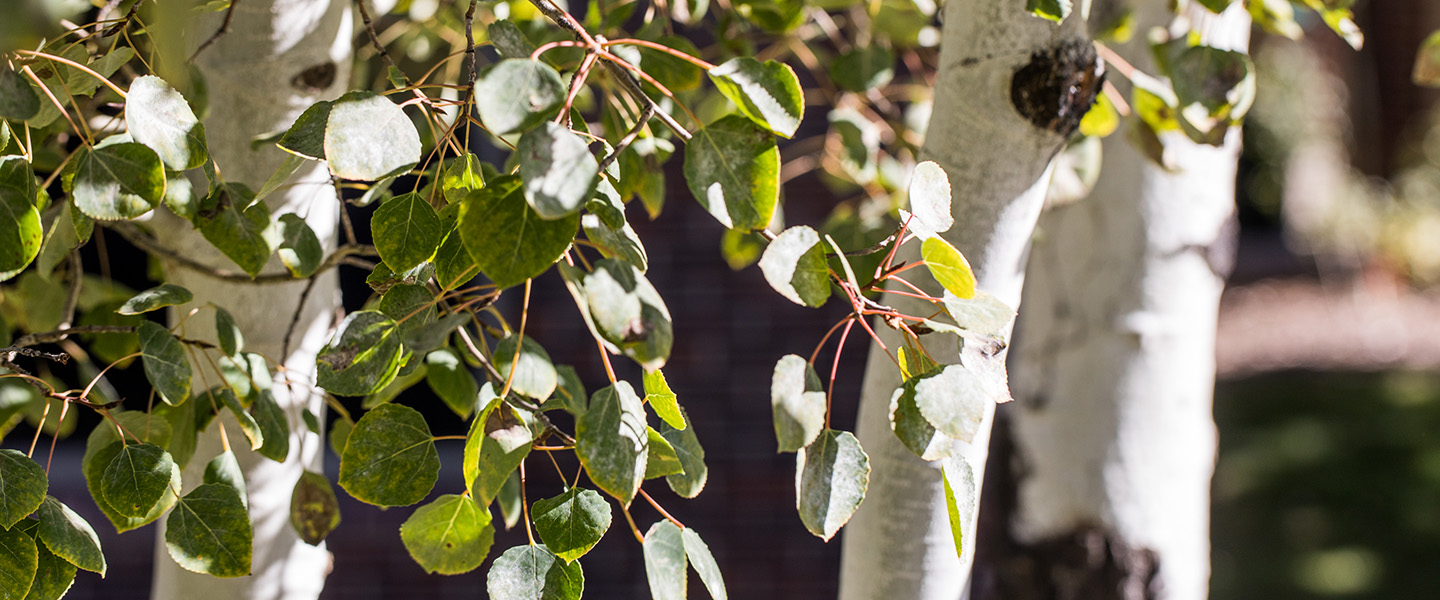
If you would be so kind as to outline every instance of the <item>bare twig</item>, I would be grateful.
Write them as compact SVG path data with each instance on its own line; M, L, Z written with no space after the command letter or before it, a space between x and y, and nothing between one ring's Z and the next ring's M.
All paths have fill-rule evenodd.
M354 0L361 14L364 27L372 44L387 66L391 68L398 69L397 65L384 47L375 30L371 16L366 5L365 0Z
M475 81L477 77L477 68L475 56L475 46L473 32L473 28L474 14L477 8L478 0L471 0L467 11L465 14L466 55L467 73L467 88L472 94Z
M318 279L318 275L312 275L306 285L301 294L283 339L281 357L290 357L289 351L293 334L299 322L305 304Z
M641 114L634 125L621 140L612 153L602 159L599 165L599 171L604 172L608 166L618 158L619 154L627 148L638 135L651 118L655 115L655 110L654 106L650 104L645 104Z
M189 62L193 63L201 52L205 50L218 40L221 36L231 31L231 25L235 9L240 0L231 0L221 25L208 39L199 46L189 58ZM137 7L140 2L137 0Z
M69 290L62 311L61 328L69 328L73 323L83 281L83 268L78 249L72 249L68 256L71 281Z
M10 347L0 348L0 354L7 355L18 355L37 358L43 358L66 365L70 359L70 355L62 352L58 353L45 352L28 347L18 346L8 346Z
M97 325L85 325L60 329L47 332L40 332L27 334L18 338L12 342L12 348L24 348L46 343L53 343L58 342L73 334L112 333L134 333L137 327L131 326Z

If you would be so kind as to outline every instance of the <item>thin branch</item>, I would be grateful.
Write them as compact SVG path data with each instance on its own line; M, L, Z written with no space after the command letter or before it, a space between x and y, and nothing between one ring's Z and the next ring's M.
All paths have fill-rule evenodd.
M374 28L373 22L365 2L365 0L354 0L361 14L364 27L374 47L389 68L398 69L397 65L388 53Z
M235 9L240 0L231 0L230 6L227 9L221 26L204 42L199 46L189 58L189 62L193 63L201 52L205 50L218 40L221 36L231 31L231 25ZM137 6L140 2L137 0Z
M12 348L5 351L17 351L13 348L25 348L41 344L58 342L73 334L120 333L133 333L137 330L135 326L100 325L83 325L46 332L40 332L27 334L18 338L12 342Z
M290 357L289 350L291 343L293 334L301 317L305 303L318 280L318 275L312 275L309 279L301 294L283 339L281 357Z
M465 27L466 44L467 84L467 89L473 93L474 83L477 77L477 69L475 53L475 45L473 33L473 28L474 14L477 8L478 0L471 0L464 19Z
M650 119L656 114L653 106L648 104L644 106L640 116L634 125L621 140L612 153L602 159L599 165L599 171L604 172L609 165L617 159L621 152L627 148L638 136Z
M181 254L165 246L154 238L128 223L117 223L107 227L118 233L132 244L153 255L194 271L225 281L244 283L266 284L296 282L300 280L287 271L252 276L247 273L212 267ZM355 256L378 256L373 247L356 244L347 244L338 248L323 260L316 270L317 274L344 263L348 258Z
M60 323L60 328L69 328L73 323L83 281L83 267L78 249L72 249L68 256L71 280L69 290L62 311L62 319Z
M13 360L13 355L17 355L36 358L44 358L62 364L67 364L71 358L69 354L62 352L54 353L37 350L29 347L17 346L10 346L8 347L0 348L0 354L11 355L7 360Z

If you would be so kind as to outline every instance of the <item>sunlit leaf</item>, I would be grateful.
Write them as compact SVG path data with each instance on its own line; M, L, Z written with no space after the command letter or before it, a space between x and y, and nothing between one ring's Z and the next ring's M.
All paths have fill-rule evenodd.
M480 566L488 554L494 539L494 532L489 511L468 496L446 494L417 509L400 527L401 540L413 559L429 573L453 575L469 572Z
M977 487L972 469L963 458L951 458L944 460L942 468L942 478L949 521L957 555L964 556L966 544L974 545L975 522L977 514Z
M599 165L583 138L563 126L547 121L540 126L525 133L517 144L516 151L520 158L520 174L524 184L524 195L527 203L543 219L560 219L576 213L594 193L599 180Z
M803 91L793 70L786 64L772 60L761 62L753 58L739 56L711 69L708 73L718 90L738 106L742 113L754 122L778 135L789 138L795 134L803 117L804 107Z
M576 453L591 479L596 485L628 506L639 488L645 473L648 437L643 406L628 382L620 381L596 392L591 398L586 413L576 420Z
M595 263L593 272L584 276L584 293L589 317L602 338L614 345L648 370L660 369L668 359L673 345L673 327L670 314L663 300L643 274L630 264L616 259L603 259Z
M157 77L146 75L137 78L131 83L125 103L125 118L127 130L137 142L153 149L168 169L179 171L198 167L208 159L204 128L184 97L167 82Z
M942 238L936 237L924 240L920 253L930 273L945 290L962 299L974 298L976 290L976 279L968 262L962 254Z
M324 157L332 174L343 179L373 181L406 172L420 162L422 148L418 132L405 112L387 97L367 91L349 92L335 101L329 112L324 134Z
M687 595L687 559L681 529L667 520L661 520L652 525L645 535L643 550L647 578L651 592L651 597L655 600L683 600Z
M281 239L277 251L279 258L294 277L303 278L311 276L319 267L323 259L324 250L318 238L311 227L299 216L293 213L287 213L280 216L277 220L280 229Z
M694 529L686 527L681 533L686 555L702 581L713 600L727 600L728 595L720 569L708 546Z
M492 600L579 600L585 585L583 571L578 561L566 562L542 545L513 546L494 561L487 576L487 593Z
M541 401L550 397L558 384L558 376L549 356L542 346L530 336L525 336L522 342L517 334L499 340L493 354L493 361L496 368L509 382L511 391Z
M126 301L116 312L123 315L133 315L151 311L170 306L184 304L193 300L193 295L188 289L172 284L162 284L162 285L143 291Z
M108 145L92 149L81 148L72 160L70 169L62 180L65 190L70 193L75 204L84 214L98 220L132 219L153 210L163 199L166 186L164 167L154 151L143 145L131 142Z
M796 226L785 230L768 245L758 263L768 283L784 297L798 304L811 307L818 307L823 305L831 293L828 267L825 250L818 233L808 226Z
M683 430L687 425L679 407L676 394L672 391L662 371L658 370L643 372L643 385L646 396L646 402L664 422L676 429Z
M868 457L852 433L827 429L809 446L798 451L796 480L797 508L804 525L811 533L827 541L849 520L864 498L869 481L870 469Z
M440 463L430 430L419 411L395 404L383 404L365 414L350 432L341 459L338 484L352 496L362 501L379 506L401 506L415 504L424 498L436 484Z
M537 532L547 548L566 561L573 561L588 552L601 539L612 523L612 513L609 503L596 491L572 487L560 495L535 502L531 512Z
M539 61L526 58L509 58L492 65L481 72L475 83L475 91L478 101L476 107L486 128L497 136L526 130L555 116L566 96L566 88L559 75L553 68Z
M779 187L779 155L773 134L740 115L729 115L701 128L686 145L684 171L688 186L693 196L713 216L727 227L744 230L759 230L769 224L778 199Z
M181 498L167 520L165 538L167 548L172 558L185 569L218 577L238 577L250 575L253 533L247 512L234 488L226 484L208 483L197 487Z
M472 423L466 439L464 454L463 472L469 492L478 501L486 505L493 501L509 478L530 451L533 434L522 413L495 396L493 389L487 383L480 392L480 399L485 408Z
M366 310L351 313L339 326L334 336L317 356L317 382L320 387L339 395L360 396L376 392L393 380L400 367L401 344L399 336L395 334L395 322L378 311Z
M776 364L772 378L771 395L774 427L778 443L778 452L794 452L812 443L824 428L827 409L826 397L820 380L813 368L804 358L793 354L782 357Z

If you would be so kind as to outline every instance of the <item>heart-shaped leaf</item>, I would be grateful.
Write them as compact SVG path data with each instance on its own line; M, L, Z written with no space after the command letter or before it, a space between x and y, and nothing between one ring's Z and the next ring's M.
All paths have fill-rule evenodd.
M446 494L417 509L400 527L401 540L413 559L429 573L453 575L469 572L480 566L490 550L495 534L489 511L468 496Z
M503 135L526 130L555 116L566 96L566 88L558 73L547 64L526 58L508 58L493 65L481 72L475 82L477 109L486 128L496 135Z
M788 138L794 135L803 117L804 109L803 91L793 70L788 65L772 60L761 62L753 58L739 57L728 61L709 70L708 74L720 92L736 104L744 115L756 123L778 135Z
M817 232L808 226L796 226L785 230L767 246L759 261L759 265L768 283L785 298L803 306L818 307L823 305L831 294L828 264L824 247Z
M165 81L155 76L141 76L131 83L125 103L125 117L127 129L135 141L153 149L168 169L181 171L201 166L208 158L204 128L183 96Z
M358 500L379 506L401 506L415 504L424 498L434 487L440 466L432 434L422 415L416 410L396 404L382 404L364 415L349 434L341 460L339 475L339 485Z
M779 182L779 155L773 134L740 115L729 115L701 128L686 145L684 171L688 186L693 196L706 210L726 227L743 230L757 230L768 226L778 200Z
M796 481L797 509L804 525L811 533L828 541L849 520L864 498L868 486L870 469L868 457L853 434L844 431L826 430L809 446L798 451Z
M827 406L826 397L820 380L813 368L804 358L793 354L782 357L776 364L773 375L771 393L774 427L779 446L778 452L794 452L812 443L824 429Z
M403 110L387 97L366 91L349 92L335 101L330 109L324 133L324 157L332 174L342 179L372 181L407 172L420 161L422 148L418 132L413 123Z
M548 121L525 133L518 142L516 150L520 158L520 173L523 181L526 201L541 218L555 220L574 214L594 193L599 180L599 167L585 140L567 128Z

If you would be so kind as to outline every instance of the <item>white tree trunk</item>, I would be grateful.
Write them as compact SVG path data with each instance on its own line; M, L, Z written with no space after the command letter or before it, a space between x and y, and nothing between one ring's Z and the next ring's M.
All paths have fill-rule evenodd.
M1013 76L1028 64L1041 71L1080 77L1095 70L1094 56L1077 15L1061 26L1027 14L1021 1L951 0L945 8L944 37L931 123L924 153L946 170L952 186L955 227L943 236L968 257L982 289L1013 306L1019 302L1030 238L1044 198L1052 158L1063 144L1068 123L1053 125L1059 132L1038 125L1082 104L1088 106L1093 94L1082 86L1078 100L1066 94L1077 92L1072 85L1031 84ZM897 368L877 347L870 348L856 432L870 459L871 475L867 497L844 531L840 598L844 600L954 600L962 596L969 580L973 543L958 557L948 521L939 464L923 461L901 445L891 432L887 415L892 392L902 383ZM991 419L988 415L972 443L957 442L954 455L969 463L979 485L986 460ZM1012 99L1012 77L1028 92L1050 87L1056 98L1049 112L1032 110L1023 115ZM938 360L956 362L957 345L927 336L926 345ZM913 314L926 309L889 294L882 301ZM937 295L939 287L926 276L911 280ZM877 325L892 351L899 336ZM965 515L967 532L973 532L975 513ZM911 247L907 261L919 258Z
M1107 542L1097 563L1118 562L1103 592L1055 577L1033 589L1049 589L1047 597L1203 600L1209 595L1209 490L1217 438L1211 414L1216 320L1223 280L1233 253L1235 176L1240 138L1238 129L1230 131L1223 148L1194 144L1177 132L1164 138L1179 170L1169 173L1142 155L1123 129L1105 140L1102 176L1089 198L1048 211L1041 217L1029 267L1018 334L1010 356L1012 391L1018 402L1001 409L1012 428L1018 489L1010 527L1019 545L1093 543L1098 532ZM1209 45L1244 50L1249 36L1249 17L1237 2L1223 17L1205 16L1194 23ZM1118 50L1138 67L1151 73L1150 48L1143 37ZM1168 21L1163 5L1140 10L1140 32ZM1044 562L1059 559L1057 554L1030 557L1039 573L1057 572ZM1012 597L1018 592L1002 587L994 597Z
M290 456L281 464L252 453L233 418L224 418L229 440L245 473L254 538L252 576L233 579L219 579L182 570L166 553L162 520L157 539L152 597L157 600L312 599L319 596L331 559L324 546L312 547L299 540L288 519L292 488L303 470L321 471L324 444L321 436L309 433L299 415L305 406L324 420L323 397L313 393L315 355L326 341L339 300L338 279L333 269L320 276L304 305L287 356L281 356L283 340L307 282L262 285L227 282L173 265L168 271L169 280L194 292L195 302L174 313L179 318L190 308L212 302L228 309L244 332L245 349L284 363L295 386L283 385L287 374L278 374L274 395L290 417ZM210 149L226 181L243 183L258 191L285 155L269 144L252 151L249 140L258 135L285 129L313 102L337 97L348 85L353 23L347 0L238 0L234 5L233 29L201 54L197 62L209 88L210 111L205 123ZM339 205L323 165L308 162L291 180L292 184L265 199L273 214L293 212L304 216L328 252L335 248ZM159 239L189 257L236 272L236 266L211 247L189 224L171 215L156 220ZM195 456L182 476L186 492L200 483L206 462L221 451L218 429L214 424L200 436ZM213 312L204 309L185 323L187 336L213 339ZM194 47L220 25L218 16L189 32ZM197 364L196 388L206 385L221 383L207 364ZM273 256L265 272L285 270Z

